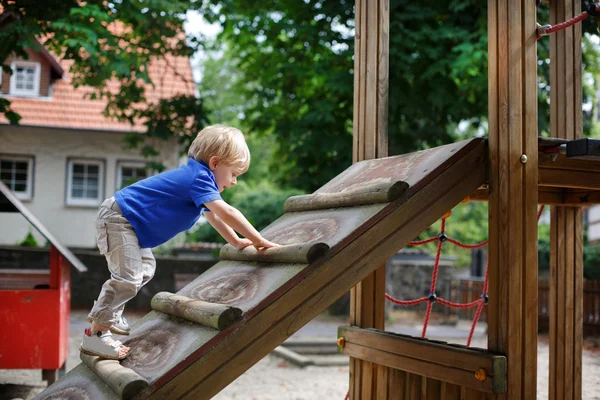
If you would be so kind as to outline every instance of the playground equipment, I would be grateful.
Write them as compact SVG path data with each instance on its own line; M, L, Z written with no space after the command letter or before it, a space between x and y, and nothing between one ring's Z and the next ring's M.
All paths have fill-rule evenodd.
M0 288L0 304L2 308L0 315L0 353L0 369L42 369L42 378L52 384L64 370L69 346L70 282L70 263L80 271L87 271L86 267L66 248L62 246L28 209L13 195L9 188L0 181L0 212L20 212L51 244L49 252L49 270L15 269L3 269L0 264L0 277L3 284Z
M241 319L220 330L171 315L195 314L203 309L150 312L134 326L127 344L133 346L133 354L120 363L83 357L84 362L37 397L42 399L60 397L101 399L132 398L204 399L213 396L352 287L351 326L340 328L339 349L351 356L350 395L351 399L536 399L537 345L537 203L552 205L552 297L550 398L581 399L582 206L600 201L600 163L591 149L587 159L572 159L560 154L560 146L581 137L581 105L580 28L576 24L552 35L552 133L562 141L537 138L536 13L534 1L489 0L489 140L473 139L420 152L392 157L387 157L387 71L389 3L383 0L356 1L354 140L354 165L310 196L289 200L286 214L261 232L268 238L284 244L307 244L300 263L290 263L301 251L294 248L259 261L251 254L229 250L222 252L223 260L173 296L161 294L169 303L162 311L190 306L198 300L241 309ZM384 332L385 273L382 266L387 259L466 197L489 202L489 257L488 350L472 349ZM566 20L576 13L576 4L558 1L550 3L552 23ZM303 258L312 252L317 258Z

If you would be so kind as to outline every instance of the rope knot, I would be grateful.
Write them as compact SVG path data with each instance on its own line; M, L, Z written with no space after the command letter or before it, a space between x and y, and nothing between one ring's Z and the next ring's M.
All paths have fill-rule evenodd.
M540 23L536 23L537 25L537 33L538 37L544 36L549 34L548 32L552 27L553 26L549 24L543 25L538 24Z
M480 298L484 300L484 304L487 305L489 301L489 298L487 294L482 294L481 293Z

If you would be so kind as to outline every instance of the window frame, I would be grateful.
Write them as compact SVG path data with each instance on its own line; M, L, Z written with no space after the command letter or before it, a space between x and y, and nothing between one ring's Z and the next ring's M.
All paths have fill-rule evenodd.
M66 176L67 181L65 186L66 188L65 201L67 206L75 206L96 207L100 205L104 199L104 197L106 170L105 160L102 159L78 158L68 158L66 167L67 171ZM98 187L98 197L95 199L90 199L76 198L72 197L73 177L73 168L75 164L94 165L99 166Z
M28 165L27 172L27 190L24 192L18 192L14 191L11 187L5 184L11 191L19 200L29 201L33 200L34 190L33 188L34 184L34 171L35 157L31 155L19 154L12 154L0 153L0 160L9 161L26 161Z
M17 96L32 97L40 97L41 66L40 62L24 61L19 60L11 62L11 67L12 73L10 79L9 92L8 94ZM17 75L16 68L19 67L35 67L34 82L34 89L31 91L16 88L17 80Z
M117 160L116 170L115 191L122 189L122 167L137 168L142 168L146 170L146 178L152 176L151 170L147 166L147 162L139 160Z

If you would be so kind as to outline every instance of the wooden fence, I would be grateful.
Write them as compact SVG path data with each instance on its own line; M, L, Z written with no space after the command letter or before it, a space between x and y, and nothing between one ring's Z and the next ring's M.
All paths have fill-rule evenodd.
M600 281L586 281L584 283L583 310L583 330L584 336L600 336ZM451 297L453 302L467 303L479 299L483 289L483 280L457 280L452 283ZM550 304L549 302L550 296L549 280L540 280L538 284L538 326L540 332L547 332L549 328ZM472 319L477 308L469 309L455 309L460 319ZM480 319L480 321L487 321L487 310L484 306Z

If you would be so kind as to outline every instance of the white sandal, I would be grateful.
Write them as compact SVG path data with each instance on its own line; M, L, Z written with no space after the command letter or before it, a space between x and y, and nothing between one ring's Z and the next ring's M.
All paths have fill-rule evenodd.
M117 360L121 360L127 357L131 352L131 348L124 356L119 356L120 349L123 344L117 340L113 340L112 343L108 343L112 336L110 331L102 332L99 331L93 334L92 333L89 327L85 332L80 348L80 352L93 356L97 356L104 359Z

